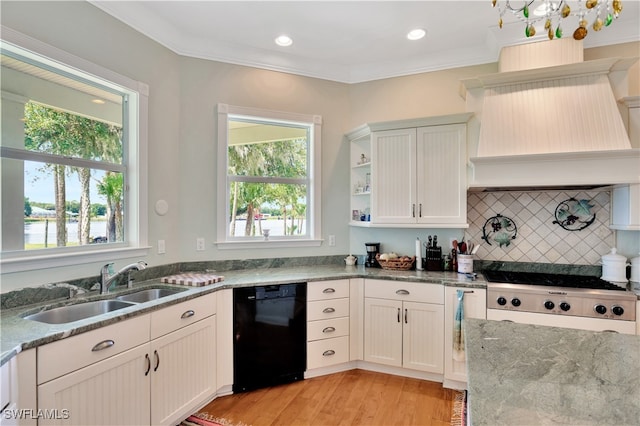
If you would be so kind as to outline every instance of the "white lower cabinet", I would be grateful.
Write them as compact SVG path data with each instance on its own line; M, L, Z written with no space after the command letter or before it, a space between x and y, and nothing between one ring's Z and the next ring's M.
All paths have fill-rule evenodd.
M116 355L38 386L38 408L49 415L39 419L38 425L150 425L150 375L145 373L150 366L149 351L149 344L147 343Z
M0 369L0 380L1 384L0 397L0 402L2 409L2 415L0 415L0 425L4 426L13 425L37 425L37 417L30 415L33 409L37 406L36 393L36 349L29 349L19 353L5 363Z
M349 280L330 280L330 281L308 282L307 287L307 370L338 365L349 361L350 339L349 341L350 323L349 297L350 293Z
M486 290L475 288L445 287L445 314L444 327L445 331L444 348L444 379L446 387L464 388L467 380L466 363L464 359L454 359L453 351L455 318L458 305L457 290L464 291L463 300L463 318L471 318L486 319Z
M151 425L172 424L177 424L185 417L184 412L188 413L196 409L216 392L216 353L215 349L216 317L214 315L152 341L150 350L152 363L151 374Z
M110 425L175 425L212 398L216 391L216 298L214 293L158 310L149 314L65 339L38 348L38 408L47 415L39 419L39 424ZM151 340L149 336L158 336Z
M441 285L378 280L365 280L364 325L364 361L438 374L443 374L444 308L443 303L444 297Z

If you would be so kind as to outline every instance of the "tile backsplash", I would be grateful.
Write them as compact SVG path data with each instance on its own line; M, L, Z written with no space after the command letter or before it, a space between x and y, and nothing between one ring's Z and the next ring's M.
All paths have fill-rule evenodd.
M481 244L477 254L477 259L522 262L535 262L560 264L596 265L601 259L602 255L608 253L615 242L614 232L609 228L611 207L609 191L576 191L512 192L471 192L468 196L468 216L469 228L465 231L466 238ZM588 200L592 207L590 211L595 214L595 221L589 226L579 231L568 231L554 223L556 207L562 202L571 198L578 200ZM509 245L500 247L497 242L491 240L491 245L482 239L483 227L488 219L499 214L513 220L517 226L517 236Z

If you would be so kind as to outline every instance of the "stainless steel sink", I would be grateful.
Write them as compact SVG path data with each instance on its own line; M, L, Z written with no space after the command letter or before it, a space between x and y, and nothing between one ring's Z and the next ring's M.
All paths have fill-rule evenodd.
M24 318L31 320L51 324L61 324L68 323L88 318L121 309L135 305L132 303L119 300L101 300L97 301L75 304L52 309L27 316Z
M124 301L136 303L142 303L158 299L164 297L172 295L181 292L187 289L154 288L152 289L141 290L137 292L116 297L115 299L119 301Z

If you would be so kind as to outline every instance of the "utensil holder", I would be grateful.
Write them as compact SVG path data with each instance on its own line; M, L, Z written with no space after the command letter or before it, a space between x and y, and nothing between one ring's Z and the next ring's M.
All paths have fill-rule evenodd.
M473 255L457 254L457 271L460 273L473 273Z

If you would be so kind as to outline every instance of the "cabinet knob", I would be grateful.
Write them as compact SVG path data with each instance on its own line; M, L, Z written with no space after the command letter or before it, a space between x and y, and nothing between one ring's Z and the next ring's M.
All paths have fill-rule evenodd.
M109 339L110 340L105 340L100 342L93 347L92 350L93 351L95 352L106 349L114 345L115 343L114 341Z
M325 288L323 291L323 293L327 294L331 293L335 293L335 289L333 288Z
M331 313L335 312L335 309L331 307L330 307L323 309L323 313Z

